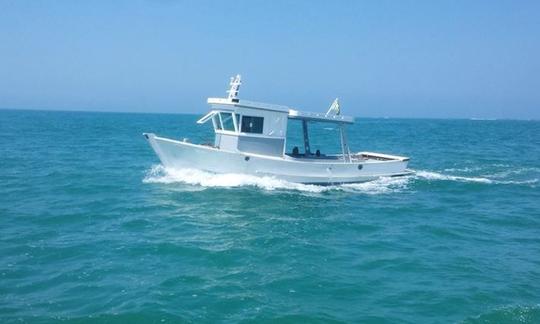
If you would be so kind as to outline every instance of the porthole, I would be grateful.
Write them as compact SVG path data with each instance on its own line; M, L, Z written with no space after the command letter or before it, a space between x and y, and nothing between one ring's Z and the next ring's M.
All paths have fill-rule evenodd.
M359 164L358 166L358 170L362 170L363 166L364 165Z
M249 156L245 156L244 160L245 158L245 161L249 161L250 159L250 157Z

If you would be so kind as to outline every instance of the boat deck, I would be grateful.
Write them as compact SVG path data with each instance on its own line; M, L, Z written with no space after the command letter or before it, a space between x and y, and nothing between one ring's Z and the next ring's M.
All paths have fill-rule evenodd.
M387 161L409 159L401 157L382 155L378 154L362 153L350 154L351 162L356 162L379 161ZM295 159L309 161L309 160L316 161L338 161L343 160L343 154L337 154L330 155L322 154L319 155L315 154L298 154L286 153L285 156Z

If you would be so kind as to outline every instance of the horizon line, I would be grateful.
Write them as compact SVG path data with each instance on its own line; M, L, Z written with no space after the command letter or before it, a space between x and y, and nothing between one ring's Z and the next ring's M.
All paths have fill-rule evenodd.
M156 114L179 115L200 115L205 113L197 112L185 112L157 111L153 112L147 111L108 111L87 109L75 110L40 108L12 108L0 107L0 111L18 111L41 112L59 112L88 113L133 114ZM540 121L540 118L511 118L505 117L501 118L493 117L420 117L404 117L382 116L352 116L356 119L422 119L445 120L466 120L489 121L500 121L504 120L511 121Z

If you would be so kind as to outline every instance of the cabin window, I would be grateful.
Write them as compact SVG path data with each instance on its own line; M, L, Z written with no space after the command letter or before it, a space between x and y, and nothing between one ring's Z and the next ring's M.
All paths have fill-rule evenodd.
M234 125L232 113L226 112L220 112L220 117L222 122L223 130L230 131L235 131L235 127Z
M246 116L242 116L241 132L248 133L262 134L263 132L263 126L264 118L262 117Z

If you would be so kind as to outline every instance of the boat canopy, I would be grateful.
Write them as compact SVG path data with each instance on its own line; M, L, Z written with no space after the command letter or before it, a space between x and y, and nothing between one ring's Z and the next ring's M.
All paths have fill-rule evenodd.
M298 119L303 120L336 123L341 123L350 124L354 123L354 117L342 115L328 115L324 113L320 113L301 111L284 106L243 100L232 101L225 98L208 98L208 103L214 108L228 109L233 110L236 108L247 108L277 112L282 113L287 113L289 119ZM207 117L210 118L211 116L207 115L200 119L199 123L204 123L203 119Z
M354 123L354 118L349 116L337 115L327 115L322 113L306 112L299 111L290 109L292 110L289 110L288 119L297 119L311 121L327 122L334 123L341 123L350 124Z

